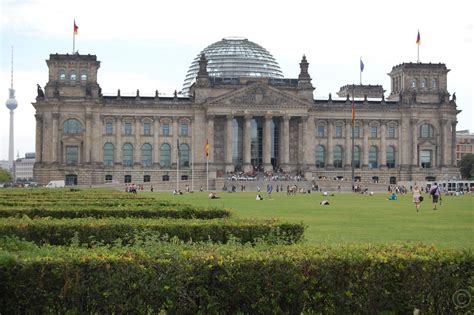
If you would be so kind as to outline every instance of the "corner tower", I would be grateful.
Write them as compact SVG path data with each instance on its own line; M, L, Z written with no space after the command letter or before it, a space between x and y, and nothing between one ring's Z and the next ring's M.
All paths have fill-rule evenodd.
M442 63L437 64L427 63L403 63L392 68L392 71L388 74L391 78L391 92L388 99L411 104L416 102L421 103L444 103L449 101L449 94L447 90L447 74L450 70Z
M72 55L68 54L51 54L50 59L46 61L49 69L49 80L45 87L45 98L76 97L97 98L101 96L101 90L97 82L97 74L100 64L95 55L80 55L76 53Z

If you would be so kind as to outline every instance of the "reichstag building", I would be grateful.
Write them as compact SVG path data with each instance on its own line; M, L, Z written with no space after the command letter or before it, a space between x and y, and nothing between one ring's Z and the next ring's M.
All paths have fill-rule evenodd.
M334 97L330 95L324 99L315 99L313 83L308 71L309 63L304 55L300 61L298 78L285 78L277 62L268 51L259 45L243 38L226 38L207 47L194 59L185 77L182 92L166 97L157 92L141 97L139 89L134 96L122 96L119 89L115 95L103 95L97 77L100 63L94 55L51 54L48 61L49 80L43 88L38 85L38 96L33 105L36 110L36 163L34 167L34 179L43 184L63 178L68 184L97 185L112 182L119 183L154 184L160 187L173 187L179 180L184 185L209 183L213 189L230 173L251 173L267 171L275 173L298 174L306 179L337 178L350 181L354 164L356 180L390 183L458 178L455 156L457 114L456 99L447 91L447 66L440 63L402 63L390 69L391 87L386 98L382 85L343 85ZM352 130L352 94L355 99L356 117Z

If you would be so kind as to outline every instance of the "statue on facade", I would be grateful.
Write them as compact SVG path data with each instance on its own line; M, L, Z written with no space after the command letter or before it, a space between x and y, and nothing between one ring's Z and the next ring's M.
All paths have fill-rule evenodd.
M102 90L100 86L98 89L98 96L100 97L104 96L102 94Z
M456 102L456 93L454 92L452 96L452 101L455 102Z
M37 86L37 97L41 98L45 98L43 97L45 96L43 91L40 85L38 83Z
M86 87L86 96L92 96L92 93L91 88L88 84Z
M139 98L140 97L140 93L138 88L136 92L136 97Z

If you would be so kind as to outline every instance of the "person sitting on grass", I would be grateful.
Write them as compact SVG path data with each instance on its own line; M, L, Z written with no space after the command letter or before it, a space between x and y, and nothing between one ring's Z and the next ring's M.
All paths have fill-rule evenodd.
M259 194L257 194L256 199L257 200L263 200L263 197Z
M208 199L218 199L221 198L217 196L216 193L212 192L210 194L209 192Z
M392 193L388 199L386 200L397 200L397 196L395 192L392 192Z

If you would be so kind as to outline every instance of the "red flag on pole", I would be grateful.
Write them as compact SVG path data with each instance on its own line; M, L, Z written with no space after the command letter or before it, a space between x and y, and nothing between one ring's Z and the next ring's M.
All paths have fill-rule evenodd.
M78 33L78 27L75 22L75 19L74 22L74 26L73 31L74 35L77 35Z

